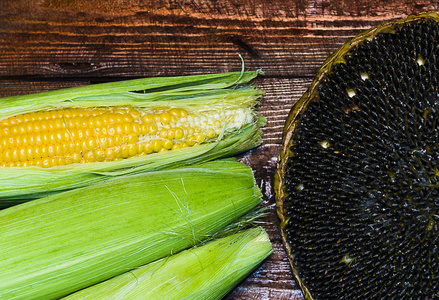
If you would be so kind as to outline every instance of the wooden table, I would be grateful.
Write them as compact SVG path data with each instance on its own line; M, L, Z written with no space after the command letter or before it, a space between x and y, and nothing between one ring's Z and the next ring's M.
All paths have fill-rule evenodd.
M266 75L256 81L267 92L258 110L269 120L264 132L262 146L239 158L254 168L257 181L264 194L264 202L270 213L264 224L272 241L274 252L259 268L228 295L226 299L304 299L294 281L281 243L276 214L272 180L281 143L281 132L289 110L305 91L325 58L351 37L379 23L427 10L439 9L438 1L423 0L248 0L160 0L152 1L130 0L63 0L0 0L0 96L8 96L101 82L152 76L169 76L238 71L242 68L239 54L244 58L246 70L262 69Z

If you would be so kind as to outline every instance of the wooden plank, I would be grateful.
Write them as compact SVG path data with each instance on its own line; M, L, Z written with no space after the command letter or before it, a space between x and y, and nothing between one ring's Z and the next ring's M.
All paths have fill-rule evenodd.
M273 1L251 0L223 1L148 1L144 4L139 1L40 1L17 0L13 1L0 1L0 77L33 76L55 77L162 76L232 71L240 67L239 53L243 56L249 69L261 68L270 76L287 76L294 77L313 76L319 66L328 55L354 35L381 22L405 16L410 13L437 8L438 4L426 0L408 1L401 0L368 2L364 0L317 1Z
M21 79L23 80L15 79L4 79L0 81L0 97L4 97L11 96L28 94L47 91L78 86L88 85L91 82L87 81L47 81L35 80L27 79L29 80Z
M284 79L264 78L258 81L259 87L267 92L259 105L259 112L267 118L267 124L263 131L263 145L254 150L247 153L240 160L253 168L256 180L264 195L264 204L268 209L269 213L263 222L272 243L274 252L264 263L264 264L228 295L227 300L238 299L246 300L255 299L303 299L301 292L293 279L289 263L282 245L279 229L279 221L276 214L275 197L272 182L281 145L282 133L286 118L291 108L306 90L311 83L311 79Z

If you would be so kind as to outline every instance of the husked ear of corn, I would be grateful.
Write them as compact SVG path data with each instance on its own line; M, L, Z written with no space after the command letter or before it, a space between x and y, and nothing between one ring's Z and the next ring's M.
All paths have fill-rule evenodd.
M189 249L172 256L156 261L67 296L62 300L86 300L105 299L110 300L121 299L142 300L140 299L156 300L201 299L205 300L212 299L220 299L224 296L262 262L273 251L267 234L262 227L256 227L242 232L209 242L203 246Z
M89 186L51 195L8 208L0 211L0 299L56 299L153 261L188 248L212 236L219 230L243 215L261 202L261 194L250 167L231 159L213 161L172 170L164 170L119 177Z
M237 154L258 146L262 142L260 127L265 124L265 119L257 114L255 108L263 93L249 82L261 73L257 71L180 77L150 78L93 85L21 96L15 96L0 99L0 186L0 207L15 204L19 200L37 198L54 192L76 188L105 180L113 176L177 167L186 164L205 161Z

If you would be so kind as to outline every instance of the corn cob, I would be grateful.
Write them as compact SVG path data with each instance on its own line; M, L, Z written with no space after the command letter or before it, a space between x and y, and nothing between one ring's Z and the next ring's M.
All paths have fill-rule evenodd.
M238 107L223 111L206 108L202 111L197 110L188 112L185 108L158 108L146 110L142 110L129 107L99 107L97 108L77 108L55 109L47 111L40 111L18 115L0 121L0 145L2 149L0 160L0 167L31 166L50 167L75 163L85 163L107 161L112 161L193 146L200 143L216 141L222 132L226 135L253 121L254 116L251 110L246 110Z
M220 299L265 259L272 251L271 245L268 236L262 227L245 230L236 234L212 241L200 247L190 249L169 257L164 258L67 296L62 300L84 300L105 299L109 300L122 299L130 300L141 299L156 300L201 299L208 300Z
M232 160L218 160L173 170L165 170L120 177L82 188L55 194L18 205L0 211L0 277L0 299L56 299L119 274L190 247L206 239L259 204L261 200L260 190L256 187L252 171L247 165Z
M177 167L184 164L199 162L232 155L251 149L261 143L261 129L266 119L257 115L254 108L263 93L248 84L259 72L244 72L171 78L143 79L101 84L22 96L17 96L0 99L0 184L5 188L0 191L0 207L15 204L18 200L37 198L52 192L81 187L101 181L113 176Z

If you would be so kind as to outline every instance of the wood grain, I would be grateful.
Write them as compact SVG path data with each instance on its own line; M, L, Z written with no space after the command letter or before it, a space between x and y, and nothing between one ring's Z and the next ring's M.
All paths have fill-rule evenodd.
M211 1L200 0L184 1L109 1L101 0L81 1L77 0L63 1L46 0L42 1L30 1L24 0L8 1L2 0L0 4L0 76L89 77L106 77L157 76L191 74L230 71L240 67L239 53L243 56L249 69L261 68L270 76L287 76L294 77L313 76L319 66L327 56L351 37L369 27L387 20L403 17L411 13L437 8L437 3L425 0L411 1L396 0L392 1L339 0L335 1L284 1L280 0L268 1L257 0Z
M241 69L240 54L244 58L246 70L262 69L266 75L256 83L267 92L258 109L269 120L263 131L263 145L240 156L239 159L253 168L258 183L264 195L264 203L270 212L263 222L273 244L274 252L268 259L226 297L226 299L304 299L292 277L290 267L281 243L272 182L279 152L285 119L292 106L307 89L322 62L337 48L355 35L379 23L404 17L410 14L439 8L438 1L414 0L313 0L163 0L151 1L129 0L110 1L100 0L68 0L64 1L50 0L29 1L25 0L0 0L0 97L50 90L93 83L150 76L168 76L236 71Z

